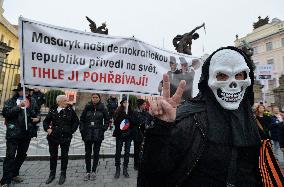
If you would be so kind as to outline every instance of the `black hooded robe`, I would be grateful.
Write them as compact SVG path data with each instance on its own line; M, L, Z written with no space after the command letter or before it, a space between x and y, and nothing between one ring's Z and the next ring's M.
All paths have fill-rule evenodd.
M175 122L169 123L153 117L151 128L146 130L137 182L137 187L154 187L158 186L169 187L177 186L204 187L225 187L229 185L233 185L237 187L251 187L262 186L258 165L259 148L261 143L256 124L255 119L251 110L252 86L248 87L238 110L232 111L223 109L214 97L213 93L208 86L208 80L210 61L213 55L218 51L224 49L229 49L234 50L243 55L250 69L250 77L253 82L253 68L251 63L242 51L234 47L226 47L218 50L211 55L203 65L201 79L199 86L200 93L197 97L180 106L177 110L177 118Z

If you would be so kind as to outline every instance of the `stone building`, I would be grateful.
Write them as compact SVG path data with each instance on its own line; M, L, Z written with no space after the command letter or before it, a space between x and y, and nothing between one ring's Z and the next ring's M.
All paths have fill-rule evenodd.
M283 72L284 68L284 21L277 18L273 18L272 21L257 28L256 28L250 33L243 37L237 37L235 41L235 46L240 47L246 43L250 45L253 49L253 54L252 58L256 66L261 65L271 64L273 67L273 73L272 80L264 81L259 81L260 84L264 85L264 88L262 90L262 100L270 104L275 102L273 90L274 89L279 86L279 79Z
M9 22L3 15L4 11L3 6L3 0L0 0L0 107L2 107L4 101L9 98L13 94L12 91L19 82L20 78L19 67L20 59L20 55L18 37L18 27L9 23Z

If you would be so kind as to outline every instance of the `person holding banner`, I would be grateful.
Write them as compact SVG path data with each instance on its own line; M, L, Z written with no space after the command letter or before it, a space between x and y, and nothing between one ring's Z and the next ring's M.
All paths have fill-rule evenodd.
M3 176L1 180L2 187L9 186L12 180L17 183L24 181L19 175L19 171L27 155L27 150L28 150L31 138L37 136L37 128L36 124L40 122L39 111L36 102L29 94L30 89L25 88L26 97L24 101L23 92L23 88L20 83L17 88L12 91L16 92L12 98L5 101L2 113L5 120L5 124L7 128L6 133L6 156L3 165ZM27 123L26 125L25 118L25 108L26 110Z
M116 147L115 160L116 172L114 178L118 178L120 177L121 153L124 142L124 155L123 170L123 174L126 178L130 178L127 170L129 161L131 143L132 139L131 134L131 124L129 116L131 115L130 112L130 108L128 108L128 113L126 113L128 103L127 102L127 98L123 97L120 103L120 105L117 109L114 114L114 121L115 129L112 136L116 137Z
M71 141L72 135L77 129L79 124L79 120L76 114L71 105L68 104L68 98L64 95L59 95L55 98L57 103L55 106L51 107L44 121L43 122L43 126L44 130L48 133L47 138L49 146L50 158L50 173L49 177L46 182L47 185L52 182L55 178L57 165L58 153L58 148L60 145L61 151L61 172L59 181L59 185L61 185L65 182L66 178L66 173L68 162L68 154Z
M170 187L178 186L181 187L205 187L209 186L228 187L261 187L262 183L259 166L259 158L261 145L261 141L256 122L251 109L250 93L248 88L253 86L254 75L253 70L253 65L244 52L235 47L228 46L217 50L207 58L202 68L202 73L199 84L199 95L178 107L177 107L182 97L186 84L184 80L181 81L175 94L170 98L170 84L168 76L164 74L163 98L151 104L150 114L153 118L145 131L144 143L142 151L141 162L138 173L137 187L153 187L157 186Z
M84 177L84 181L91 180L95 180L96 175L95 174L97 167L99 159L99 155L101 144L104 138L104 132L109 128L110 119L106 108L102 102L99 93L93 93L92 96L91 101L86 104L84 109L80 117L80 127L79 127L81 134L83 140L85 145L85 156L86 170L86 174ZM91 161L92 151L93 153L93 165L91 171Z

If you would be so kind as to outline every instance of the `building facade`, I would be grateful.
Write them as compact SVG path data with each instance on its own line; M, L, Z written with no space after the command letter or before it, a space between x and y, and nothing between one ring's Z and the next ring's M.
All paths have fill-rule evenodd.
M267 103L270 104L275 102L273 93L273 89L279 86L279 78L284 72L284 21L280 20L281 19L274 18L271 22L255 29L250 33L243 37L235 39L235 46L240 47L246 43L248 43L253 49L253 54L252 58L256 66L259 65L266 65L271 64L273 68L272 80L263 80L259 82L265 87L262 90L263 93L262 100Z
M12 91L19 82L20 78L19 67L20 59L19 42L17 26L13 25L7 21L3 15L4 10L3 9L3 0L1 0L0 3L0 46L1 44L0 57L0 107L2 106L5 100L12 96L13 92Z

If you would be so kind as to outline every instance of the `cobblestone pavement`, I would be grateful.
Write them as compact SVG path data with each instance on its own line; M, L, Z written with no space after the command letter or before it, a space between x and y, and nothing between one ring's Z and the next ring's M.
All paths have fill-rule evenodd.
M46 186L45 182L48 177L49 173L49 161L25 161L20 171L20 175L24 177L25 181L20 184L12 184L11 187L56 186L75 186L80 186L113 187L132 187L136 186L137 171L133 170L133 158L130 159L129 170L130 178L126 178L122 175L119 179L114 179L115 168L114 163L114 158L101 158L97 170L97 176L95 181L83 181L83 177L85 173L85 163L83 159L77 160L69 160L67 174L67 179L64 185L58 185L60 172L58 169L56 179L50 184ZM28 156L49 156L48 145L46 138L46 133L42 128L42 124L39 125L38 137L31 140L30 146L28 152ZM103 140L100 152L100 155L115 155L115 139L112 135L113 130L107 130L105 133L105 139ZM81 138L80 132L77 130L74 134L70 146L69 155L84 155L85 151L84 148L84 144ZM6 128L2 121L0 121L0 157L5 157L6 147L6 143L5 136ZM2 176L3 169L3 162L0 162L0 176ZM131 153L133 153L133 144L131 147ZM58 161L58 168L60 168L60 161ZM60 156L60 150L59 153Z
M69 187L78 186L82 187L86 186L107 187L132 187L136 186L137 171L133 170L133 158L130 159L129 170L130 178L126 178L122 176L118 179L114 179L115 168L114 163L114 158L101 158L97 170L97 177L95 181L83 181L83 177L85 173L85 164L83 159L77 160L69 160L67 174L67 179L63 186ZM45 182L48 177L49 173L49 161L25 161L20 171L20 175L24 177L25 181L20 184L12 184L11 187L27 187L50 186L61 186L58 183L60 173L59 169L57 172L56 179L50 184L46 186ZM49 156L47 140L46 139L46 132L43 131L41 123L38 134L38 138L32 140L28 152L28 156L35 156L33 155L41 156L45 155ZM112 135L112 131L108 130L105 134L105 138L102 144L100 155L114 155L115 151L115 139ZM84 145L80 134L78 130L74 135L71 143L69 155L84 155ZM4 157L6 149L5 140L5 126L3 125L3 121L0 121L0 157ZM284 162L283 158L284 156L282 152L279 150L275 153L280 163L282 168L284 168ZM2 168L3 162L0 161L0 176L2 176ZM131 148L131 153L133 153L133 144ZM58 168L60 168L60 161L58 161Z
M114 179L115 169L114 162L114 158L108 158L106 159L100 159L96 174L96 181L84 181L83 179L85 172L85 165L84 160L69 160L67 172L67 176L66 181L63 185L58 185L59 178L60 174L60 161L58 161L57 173L55 180L51 184L47 185L45 183L48 177L49 173L49 161L25 161L20 171L20 176L24 178L24 182L17 184L11 184L11 187L49 187L53 186L62 187L89 187L93 186L98 187L136 187L137 173L133 168L133 158L130 159L129 168L128 170L131 178L125 178L122 174L119 179ZM0 162L0 176L2 176L2 168L3 162ZM283 163L281 163L282 169L283 167Z
M46 138L46 134L48 134L43 130L41 122L39 126L38 136L37 138L33 138L31 141L28 152L28 156L38 156L49 155L48 147L48 143ZM102 155L114 155L115 153L115 139L116 138L112 137L113 130L107 130L105 133L105 138L102 143L100 151L101 156ZM77 130L74 134L71 143L69 153L69 155L83 155L85 154L84 145L79 130ZM6 142L5 137L6 127L7 126L3 125L3 121L0 121L0 157L4 157L5 156L6 148ZM131 147L131 151L129 152L133 153L133 145Z
M98 168L97 169L97 176L95 181L84 181L83 179L85 172L85 165L84 160L69 160L67 172L67 176L66 181L63 185L58 185L59 178L60 174L60 161L58 161L58 167L56 177L52 183L48 185L45 184L49 174L49 161L25 161L20 171L20 175L25 179L23 183L17 184L12 184L11 187L34 187L51 186L74 187L80 186L81 187L89 187L93 186L98 187L132 187L136 186L137 172L133 168L133 158L130 159L129 172L130 178L125 178L122 174L119 179L114 179L115 169L114 162L114 158L108 158L106 159L100 159ZM0 176L2 176L2 166L3 162L0 162Z

